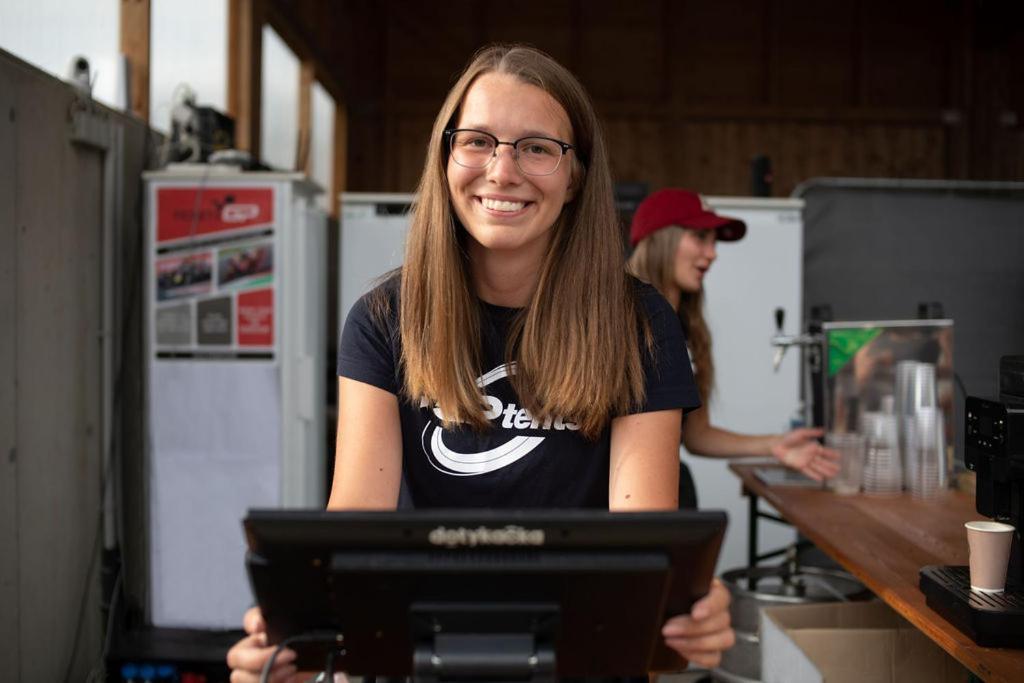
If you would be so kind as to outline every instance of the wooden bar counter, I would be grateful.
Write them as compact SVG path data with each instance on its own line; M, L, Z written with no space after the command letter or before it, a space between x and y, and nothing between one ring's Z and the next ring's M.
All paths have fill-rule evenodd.
M829 491L796 486L768 486L755 476L754 470L765 465L731 464L730 468L742 481L744 493L762 498L820 548L853 574L880 598L984 681L1005 683L1024 681L1024 650L980 647L926 605L924 595L918 587L918 570L925 565L966 565L969 559L963 522L982 518L975 510L973 496L950 490L929 501L914 500L907 494L892 498L869 497L864 495L841 496Z

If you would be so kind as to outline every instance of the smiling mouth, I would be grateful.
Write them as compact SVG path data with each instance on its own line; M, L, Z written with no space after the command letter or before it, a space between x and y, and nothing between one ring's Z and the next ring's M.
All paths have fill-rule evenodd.
M505 213L515 213L524 209L528 203L524 201L513 201L499 200L481 197L480 200L482 206L487 210Z

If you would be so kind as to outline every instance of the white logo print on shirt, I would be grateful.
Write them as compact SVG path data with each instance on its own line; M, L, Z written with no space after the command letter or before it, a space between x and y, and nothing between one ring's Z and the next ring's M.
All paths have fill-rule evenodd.
M454 476L474 476L496 471L521 459L540 445L547 437L518 435L501 445L483 452L463 453L452 450L443 441L444 430L438 425L428 422L421 435L421 445L432 466L442 473ZM524 408L517 408L513 402L506 406L496 397L486 394L485 399L488 405L485 417L496 422L496 428L523 430L527 429L556 430L578 430L578 425L560 418L548 418L542 422L536 419ZM500 365L476 379L477 386L483 388L515 372L515 363ZM439 419L444 420L443 414L436 405L432 410ZM420 407L428 407L428 403L424 399Z

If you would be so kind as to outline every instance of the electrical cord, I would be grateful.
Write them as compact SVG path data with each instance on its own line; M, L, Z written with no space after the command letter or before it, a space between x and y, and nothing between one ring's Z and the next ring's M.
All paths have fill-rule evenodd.
M285 639L279 643L262 669L260 677L260 683L268 683L275 661L284 648L295 643L324 643L335 644L339 642L340 633L333 631L309 631ZM327 667L332 671L330 681L333 676L333 670L334 650L329 653Z

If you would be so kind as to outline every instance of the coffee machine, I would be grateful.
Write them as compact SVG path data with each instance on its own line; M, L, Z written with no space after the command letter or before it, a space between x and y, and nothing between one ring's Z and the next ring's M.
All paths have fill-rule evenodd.
M982 646L1024 648L1024 547L1021 542L1021 529L1024 524L1024 356L1005 356L999 361L999 398L989 399L967 396L965 410L965 465L976 474L976 510L983 515L1015 526L1007 575L1006 590L1000 594L979 593L970 589L969 570L967 566L927 566L920 570L919 585L926 598L926 604Z

